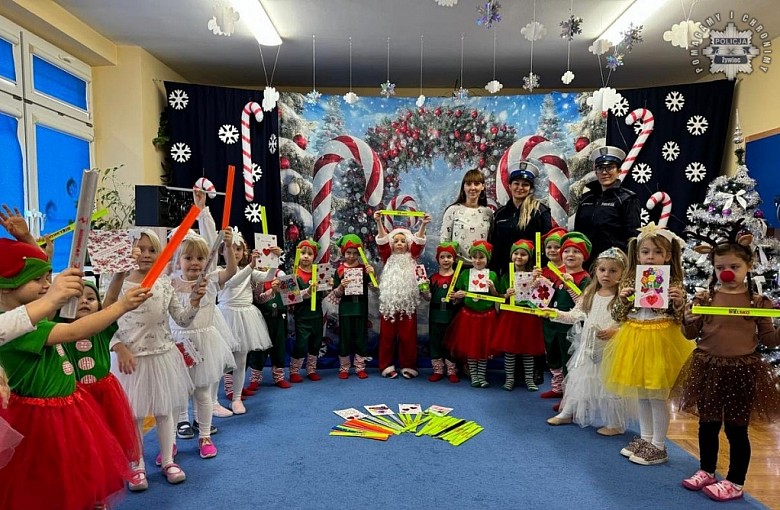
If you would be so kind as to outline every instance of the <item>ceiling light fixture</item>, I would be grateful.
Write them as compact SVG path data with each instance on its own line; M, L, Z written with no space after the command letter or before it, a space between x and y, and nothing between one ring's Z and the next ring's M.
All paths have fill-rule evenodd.
M230 0L236 10L238 10L241 16L241 21L244 22L260 45L271 46L278 46L282 44L282 40L265 10L259 0Z
M631 23L635 26L642 25L644 21L648 19L666 3L665 0L635 0L597 39L603 39L608 40L614 47L622 38L621 33L626 31Z

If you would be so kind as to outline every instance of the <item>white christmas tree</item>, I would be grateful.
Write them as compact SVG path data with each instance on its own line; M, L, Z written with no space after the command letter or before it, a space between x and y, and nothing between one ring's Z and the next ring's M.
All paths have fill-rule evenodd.
M537 133L553 143L565 154L571 152L572 146L568 139L569 138L562 127L559 117L557 113L554 100L552 94L547 94L544 98L540 110L540 114L538 122Z

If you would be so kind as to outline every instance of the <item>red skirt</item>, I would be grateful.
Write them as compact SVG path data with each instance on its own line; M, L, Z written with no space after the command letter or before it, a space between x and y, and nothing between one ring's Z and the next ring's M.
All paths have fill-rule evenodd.
M78 387L72 396L65 397L43 398L22 397L12 394L7 410L0 410L0 416L6 419L12 427L24 436L9 464L0 471L0 508L7 510L50 509L67 510L82 510L93 507L96 503L108 501L124 492L125 482L130 476L129 464L118 442L108 429L94 400Z
M103 417L109 429L117 439L124 452L128 462L137 462L141 455L141 445L135 420L126 395L118 380L113 374L109 373L107 376L92 384L79 384L83 389L92 396L102 412Z
M0 418L0 469L7 465L12 457L15 449L24 437L11 427L4 419Z
M499 314L494 335L491 344L491 354L498 355L504 353L528 355L543 355L545 351L541 317L504 310Z
M464 306L456 315L447 330L445 344L455 358L464 359L487 359L490 355L490 346L497 319L497 315L494 308L481 312L472 310Z

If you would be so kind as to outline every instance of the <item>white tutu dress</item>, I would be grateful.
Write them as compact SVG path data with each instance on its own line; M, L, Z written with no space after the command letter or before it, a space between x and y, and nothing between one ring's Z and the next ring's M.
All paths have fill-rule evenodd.
M259 309L253 304L252 283L263 281L265 274L254 270L251 266L247 265L236 273L232 278L227 281L219 292L219 302L218 307L226 323L228 329L236 340L235 345L230 349L234 352L248 352L254 350L268 350L272 345L267 325Z

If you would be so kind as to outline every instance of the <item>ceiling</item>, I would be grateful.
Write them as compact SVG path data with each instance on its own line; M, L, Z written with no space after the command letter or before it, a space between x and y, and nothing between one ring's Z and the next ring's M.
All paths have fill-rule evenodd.
M284 42L277 53L276 47L263 47L264 73L260 50L245 23L240 20L232 37L212 35L206 24L214 14L214 0L55 0L60 5L115 43L142 47L191 82L239 86L265 86L269 80L277 87L312 87L312 35L316 35L316 88L337 87L347 90L350 82L348 37L353 39L352 80L353 87L377 87L387 79L387 38L390 37L389 79L399 88L420 88L420 35L424 36L422 87L454 87L461 75L461 33L463 37L463 86L475 93L488 94L482 87L493 78L493 32L476 25L478 0L460 0L453 8L441 7L433 0L261 0ZM662 33L685 18L683 10L693 6L691 20L702 20L719 12L725 19L733 8L738 19L745 12L758 20L773 39L780 33L780 11L774 1L760 0L734 0L638 0L667 3L652 19L644 22L643 42L624 58L625 64L607 80L612 87L632 87L689 82L698 79L687 51L662 41ZM502 20L496 26L495 78L509 88L522 87L522 77L528 74L531 60L531 44L519 30L533 19L534 0L502 0ZM583 17L583 32L571 42L571 69L576 76L569 88L599 88L602 84L597 57L588 52L588 46L633 2L629 0L573 0L574 14ZM534 43L533 71L540 76L540 88L566 89L559 77L566 71L567 43L560 36L559 23L568 17L571 0L536 0L536 19L549 30L545 38Z

